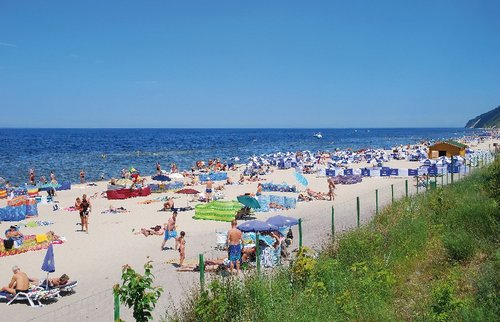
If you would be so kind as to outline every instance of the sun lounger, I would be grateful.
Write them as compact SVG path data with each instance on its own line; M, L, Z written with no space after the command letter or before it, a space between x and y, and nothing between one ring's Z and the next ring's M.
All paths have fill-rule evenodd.
M75 292L74 288L78 285L78 281L69 281L68 283L64 285L52 286L49 285L49 291L52 290L57 290L58 296L59 297L61 297L61 295L65 295L69 293L73 293ZM39 287L45 290L46 286L46 280L44 280L40 282Z
M40 302L43 300L49 300L58 298L60 290L56 289L45 290L40 287L35 287L25 292L20 292L14 295L7 292L0 292L0 300L7 300L7 305L11 305L14 301L28 301L31 307L40 307L44 305Z

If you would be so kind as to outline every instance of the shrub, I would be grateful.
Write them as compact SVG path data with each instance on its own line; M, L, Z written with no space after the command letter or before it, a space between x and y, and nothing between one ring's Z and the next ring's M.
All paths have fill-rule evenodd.
M453 233L447 233L443 238L443 243L448 255L449 259L456 261L465 261L471 258L474 254L475 249L473 241L465 232L457 231Z

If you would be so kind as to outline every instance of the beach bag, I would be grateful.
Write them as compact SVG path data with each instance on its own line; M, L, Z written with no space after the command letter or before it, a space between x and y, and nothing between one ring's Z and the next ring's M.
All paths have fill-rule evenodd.
M4 239L3 242L4 248L5 250L9 250L13 248L14 242L13 240L9 239Z

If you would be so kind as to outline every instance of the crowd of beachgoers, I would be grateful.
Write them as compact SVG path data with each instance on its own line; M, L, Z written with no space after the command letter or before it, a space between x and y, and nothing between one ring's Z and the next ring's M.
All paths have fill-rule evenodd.
M9 301L19 293L25 293L31 288L36 296L42 296L40 288L47 279L35 278L44 256L50 245L55 245L56 261L62 270L78 277L81 291L74 296L78 299L93 292L96 282L102 287L110 287L109 276L114 283L119 279L120 267L126 263L139 265L149 258L161 263L169 262L168 272L197 271L196 254L206 252L211 256L206 261L207 270L223 274L255 266L257 252L264 267L274 267L286 262L294 246L297 218L308 218L308 213L324 204L334 203L339 194L343 198L353 197L353 193L344 189L343 185L357 185L359 191L370 189L376 181L375 177L402 178L430 175L429 169L452 171L455 166L463 167L459 171L475 166L492 155L498 147L499 132L492 131L488 135L462 138L458 140L468 146L463 156L429 159L429 147L433 142L423 142L384 149L279 152L251 157L243 162L237 158L229 160L214 159L196 162L191 169L180 169L172 162L165 170L161 161L151 165L151 169L136 169L132 167L117 172L117 176L104 181L87 182L85 168L79 171L80 183L73 183L57 179L55 170L46 177L36 175L36 169L27 169L26 184L17 187L4 180L0 184L0 218L4 215L0 227L7 230L0 246L0 272L7 285L9 269L13 267L13 277L1 294ZM73 292L76 285L65 277L62 282L50 281L54 289L69 283L72 287L63 290ZM270 226L259 230L245 225L256 218ZM182 283L178 279L167 274L159 279L164 282ZM45 298L58 298L58 291L44 291ZM99 266L98 272L93 268Z

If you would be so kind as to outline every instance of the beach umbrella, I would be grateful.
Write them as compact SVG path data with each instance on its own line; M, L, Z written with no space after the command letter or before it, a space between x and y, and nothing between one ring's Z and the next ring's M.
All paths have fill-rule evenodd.
M289 217L280 215L276 215L267 219L266 222L272 225L276 226L280 228L283 227L290 227L298 224L298 219L292 218L294 217Z
M184 188L186 189L182 189L176 192L178 194L199 194L200 192L194 189L188 188Z
M178 173L173 173L168 176L172 179L184 179L184 176L182 174Z
M237 199L240 203L247 207L255 209L257 209L261 207L259 202L258 201L258 200L251 196L244 195L242 196L238 196Z
M46 289L48 289L48 281L49 273L51 273L55 272L55 265L53 247L52 243L50 243L45 256L41 269L47 273L46 285Z
M168 176L164 175L157 175L152 177L152 180L160 181L164 182L165 181L171 181L171 180Z
M308 182L306 178L300 173L299 172L295 172L295 177L298 182L305 187L309 186L308 185Z
M269 223L258 220L253 220L242 223L236 227L243 232L263 232L274 231L278 230L278 227Z

